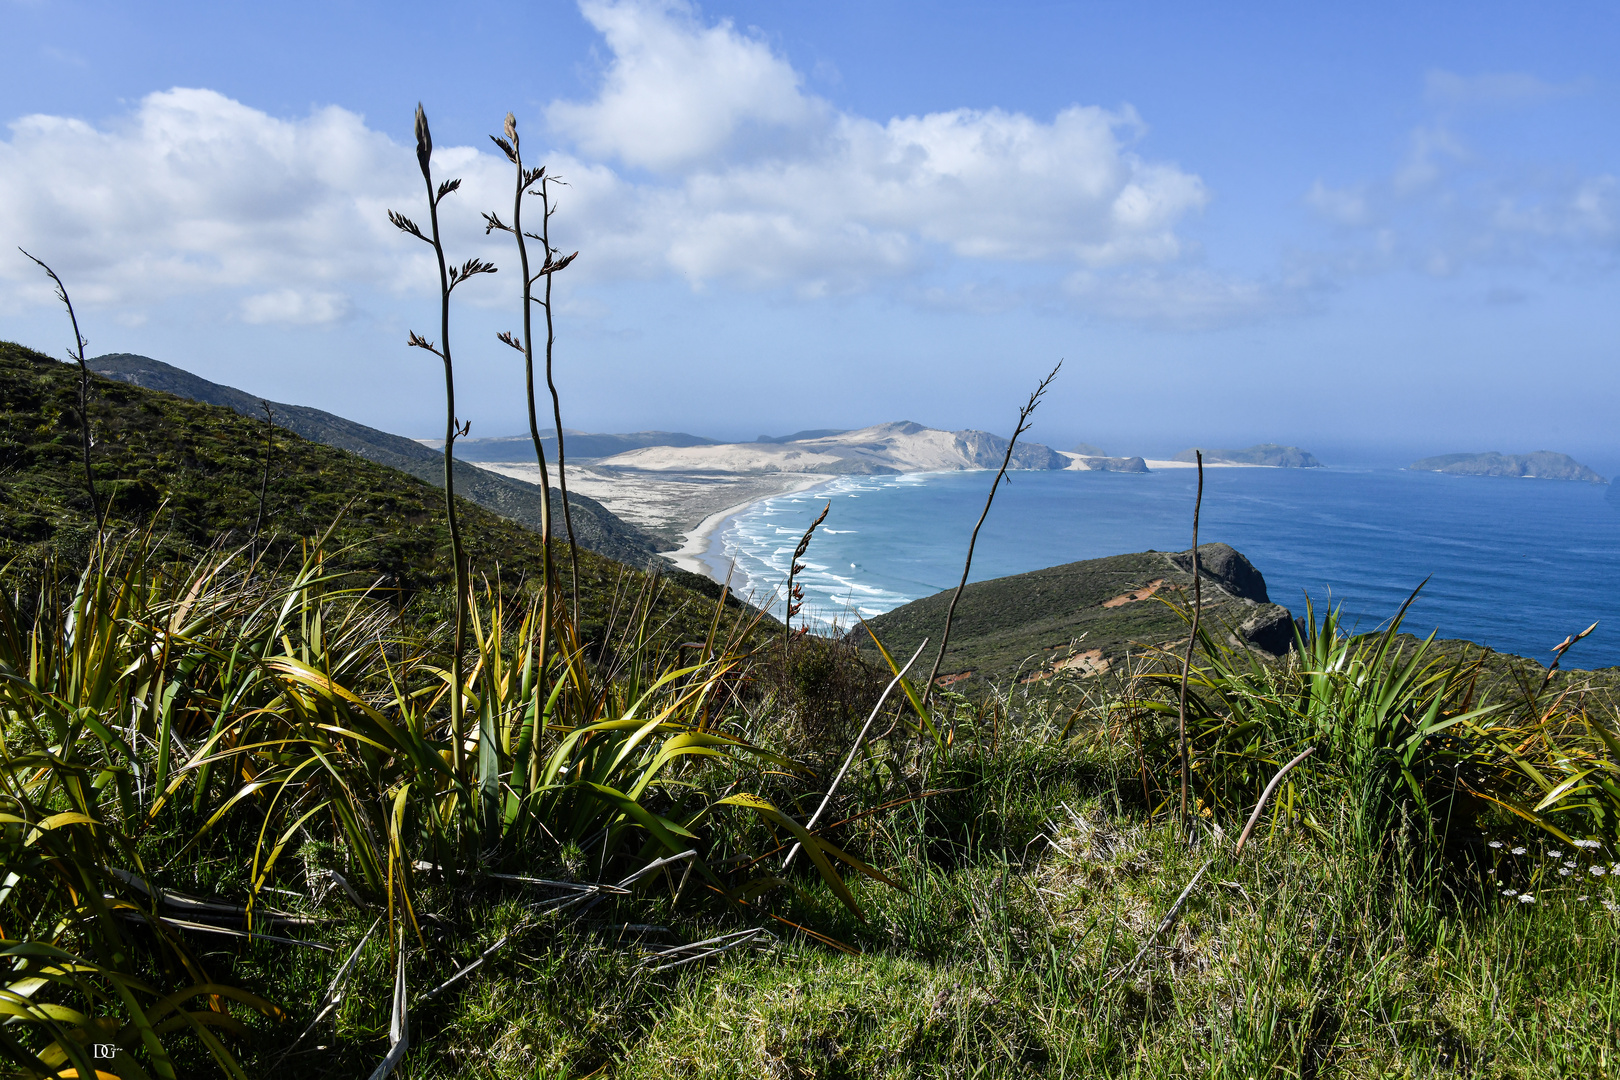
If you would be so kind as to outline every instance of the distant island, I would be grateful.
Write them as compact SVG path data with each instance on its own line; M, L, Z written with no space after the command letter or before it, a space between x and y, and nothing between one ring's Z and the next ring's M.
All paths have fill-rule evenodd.
M1285 446L1272 443L1256 444L1246 449L1214 449L1192 448L1177 454L1173 460L1184 462L1195 462L1197 449L1202 449L1205 462L1210 463L1289 468L1321 468L1323 464L1310 453L1293 446Z
M1481 453L1457 453L1425 458L1407 466L1410 470L1439 472L1455 475L1572 480L1601 484L1608 483L1604 477L1565 454L1548 451L1538 451L1527 454L1503 454L1494 451Z

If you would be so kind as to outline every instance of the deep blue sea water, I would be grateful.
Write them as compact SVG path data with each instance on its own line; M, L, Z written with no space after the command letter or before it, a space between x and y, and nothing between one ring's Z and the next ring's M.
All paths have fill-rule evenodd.
M1596 620L1601 625L1566 657L1565 668L1620 665L1620 502L1604 498L1609 487L1575 482L1458 477L1393 469L1214 469L1206 470L1200 541L1225 541L1244 553L1264 574L1272 600L1302 614L1307 592L1317 605L1341 602L1348 621L1368 630L1392 616L1413 588L1430 578L1407 618L1406 629L1468 639L1547 662L1553 645ZM868 616L956 585L970 534L994 474L968 472L836 479L809 491L759 502L725 522L706 559L722 576L735 559L734 589L761 602L774 593L777 615L790 552L814 514L830 500L832 510L805 558L806 615L849 625L855 611ZM976 547L971 580L982 580L1087 558L1149 549L1184 550L1189 546L1196 476L1190 468L1134 475L1076 471L1012 473L999 492Z

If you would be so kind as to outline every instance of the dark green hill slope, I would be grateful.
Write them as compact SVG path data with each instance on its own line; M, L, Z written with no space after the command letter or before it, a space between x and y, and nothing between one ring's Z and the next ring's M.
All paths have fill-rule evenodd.
M270 402L277 424L310 441L341 449L406 473L436 487L442 487L443 455L417 442L310 407ZM163 362L132 354L110 354L90 359L91 369L110 378L204 403L223 406L253 419L263 419L262 399L235 388L215 383ZM593 499L572 492L569 498L576 538L581 546L629 564L643 567L670 543L621 520ZM458 460L454 468L457 493L487 509L538 530L543 496L536 485L490 473ZM561 494L554 489L551 500L561 533Z
M1016 675L1023 681L1040 681L1054 677L1082 677L1108 668L1127 652L1187 637L1187 626L1163 600L1191 599L1191 553L1147 552L1087 560L966 586L957 608L949 650L941 668L941 682L999 682ZM1286 651L1291 640L1291 617L1287 609L1269 602L1263 577L1238 551L1219 543L1200 546L1206 621L1266 652L1276 654ZM908 604L868 621L890 652L907 657L925 635L937 642L952 592L945 592ZM859 628L850 639L865 646L870 640Z
M257 516L267 433L274 433L264 532L273 556L297 556L302 538L318 535L337 521L328 549L341 552L331 565L377 577L406 596L422 593L443 598L450 580L449 539L442 520L443 494L418 479L350 452L319 444L217 406L97 376L90 409L98 490L111 505L110 525L152 527L161 558L191 558L211 544L246 544ZM0 567L11 561L11 575L24 575L51 551L72 563L82 560L93 539L93 515L84 487L75 405L76 369L19 345L0 342ZM469 553L477 573L510 579L537 574L542 562L538 535L463 499L461 505ZM581 550L582 621L588 636L600 634L617 592L636 588L643 575L611 559ZM675 570L666 586L669 611L685 610L669 627L671 634L701 638L707 630L716 585Z

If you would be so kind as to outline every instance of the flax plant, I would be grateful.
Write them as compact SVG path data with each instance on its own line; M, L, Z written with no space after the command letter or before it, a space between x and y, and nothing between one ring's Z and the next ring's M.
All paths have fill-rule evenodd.
M455 584L455 627L451 658L452 677L450 695L452 758L456 772L461 774L464 751L461 671L467 621L467 607L470 589L469 574L455 503L453 446L457 437L470 431L470 421L463 423L456 417L454 375L450 335L450 297L455 288L476 275L496 272L496 267L474 257L458 267L447 264L440 232L439 203L460 187L460 179L445 180L435 188L431 167L432 139L425 112L419 102L415 116L416 155L427 191L431 233L426 235L410 218L390 209L388 218L399 229L430 245L434 252L440 281L440 342L438 346L412 331L407 344L431 352L442 360L445 380L446 431L443 450L446 517L451 539Z

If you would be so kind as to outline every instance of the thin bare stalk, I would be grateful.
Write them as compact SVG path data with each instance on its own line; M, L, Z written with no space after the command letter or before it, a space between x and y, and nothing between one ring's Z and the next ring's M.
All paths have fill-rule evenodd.
M550 275L571 263L579 252L558 260L547 243L543 265L531 274L526 239L544 240L543 236L524 233L521 222L524 195L533 193L534 184L545 181L546 168L528 169L523 164L515 114L506 114L503 137L491 136L492 140L507 156L516 170L512 223L509 227L494 214L485 213L486 235L495 229L513 234L518 247L522 274L522 337L503 332L498 338L524 355L526 401L531 438L538 466L542 490L541 526L543 555L542 614L537 630L539 637L537 702L544 699L543 682L548 660L550 603L556 577L553 547L553 527L548 465L538 421L535 389L532 315L534 302L533 287L543 276L549 289ZM575 562L575 614L577 620L577 566ZM538 764L538 755L531 753L531 772ZM561 434L559 421L559 447L561 451Z
M438 203L460 187L460 179L446 180L434 188L430 163L433 144L427 118L419 102L415 117L416 153L427 191L430 214L430 235L425 235L409 218L389 210L390 220L397 228L429 244L434 250L441 288L441 349L412 331L407 344L427 350L442 359L445 377L446 429L444 444L444 482L447 524L450 531L456 590L450 694L452 759L457 776L461 779L464 758L462 654L464 650L470 582L455 502L453 472L453 446L457 437L470 431L470 422L463 424L456 418L454 376L450 339L450 301L454 287L475 275L496 272L495 266L477 259L469 259L460 267L448 265L443 251L438 215Z
M1198 477L1193 526L1192 558L1193 568L1194 609L1190 636L1184 660L1180 683L1178 723L1181 794L1180 815L1183 832L1190 829L1189 804L1190 767L1186 721L1190 665L1199 630L1201 611L1201 584L1198 539L1203 483L1203 470L1201 449L1196 454Z
M553 358L555 339L554 314L552 299L553 276L549 271L545 276L544 298L542 302L546 319L546 338L545 361L546 379L553 405L554 424L558 443L558 477L564 512L565 527L568 533L574 622L578 622L579 606L577 543L572 525L565 471L564 431L560 411L560 399L554 379ZM549 221L555 210L549 196L549 185L556 181L555 177L543 176L539 179L543 213L541 239L546 251L546 260L549 265L558 252L549 242ZM578 256L577 252L559 261L558 269Z
M74 333L75 345L69 352L69 358L77 362L80 374L78 411L81 430L82 456L87 488L97 525L96 545L99 551L102 535L105 529L105 515L96 491L91 463L92 438L88 418L88 400L90 385L90 376L85 357L86 341L79 330L75 312L65 285L55 271L41 260L19 247L19 251L42 268L56 286L57 297L66 307Z
M923 701L924 707L930 701L941 664L947 648L954 612L969 575L976 539L989 512L996 492L1007 470L1018 439L1027 429L1029 419L1063 364L1061 359L1048 375L1043 378L1020 411L1015 431L1008 443L1004 459L992 485L982 513L971 535L961 579L949 605L939 648L924 691Z

